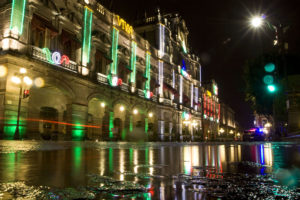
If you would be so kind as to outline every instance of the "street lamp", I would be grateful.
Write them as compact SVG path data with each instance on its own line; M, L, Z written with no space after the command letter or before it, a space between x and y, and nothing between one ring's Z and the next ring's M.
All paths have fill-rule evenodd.
M263 23L263 17L261 16L256 16L252 17L252 18L250 22L252 27L256 28L260 27Z
M20 68L19 73L15 73L14 76L12 76L11 80L14 84L19 85L20 85L19 96L18 107L17 118L16 131L15 129L14 139L18 140L19 138L20 140L19 127L19 122L21 106L22 101L23 86L24 84L28 86L32 85L32 79L24 75L28 72L27 71L25 68Z

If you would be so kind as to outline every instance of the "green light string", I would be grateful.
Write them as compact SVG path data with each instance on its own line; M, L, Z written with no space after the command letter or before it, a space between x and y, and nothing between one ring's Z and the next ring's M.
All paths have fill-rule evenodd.
M53 60L52 59L52 55L49 49L47 48L43 48L43 50L42 50L45 55L48 62L52 64L54 64Z
M25 15L26 1L27 0L13 0L12 3L11 19L10 24L10 30L14 30L20 35L22 35L24 22Z
M129 150L129 163L131 167L133 164L133 150L131 147Z
M109 138L113 138L113 134L112 130L114 127L113 121L114 119L114 114L115 113L111 112L109 114Z
M146 68L145 75L147 79L145 86L145 90L148 91L150 90L150 82L151 78L150 73L150 54L148 51L146 54Z
M87 66L87 65L90 61L90 57L91 41L92 23L92 16L93 12L90 8L86 7L85 6L84 19L84 29L83 38L82 55L82 64L83 66Z
M132 71L130 75L130 81L131 83L135 83L136 79L136 54L137 46L136 42L132 41L132 45L131 58L131 69Z
M119 30L114 27L113 26L112 36L112 40L111 57L112 61L110 71L111 75L116 75L117 73L118 54L118 42L119 34Z
M184 41L182 41L182 48L184 53L186 54L187 53L187 49Z

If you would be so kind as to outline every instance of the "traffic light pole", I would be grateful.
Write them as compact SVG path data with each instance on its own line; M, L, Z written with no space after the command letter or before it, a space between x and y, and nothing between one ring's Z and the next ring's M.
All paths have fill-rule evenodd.
M20 114L22 99L22 97L23 86L22 82L20 86L19 97L18 105L17 120L16 128L15 132L14 137L15 140L19 140L20 139L19 128Z

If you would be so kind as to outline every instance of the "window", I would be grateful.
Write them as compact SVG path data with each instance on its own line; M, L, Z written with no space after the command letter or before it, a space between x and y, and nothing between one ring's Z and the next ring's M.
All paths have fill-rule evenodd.
M143 81L144 78L143 73L139 71L137 71L136 76L136 87L139 89L144 89L144 79Z
M48 48L52 51L55 47L55 43L57 34L58 33L56 29L52 26L51 22L39 16L34 14L31 23L31 45L41 48L47 47Z
M126 66L126 63L122 62L120 62L119 65L118 69L119 71L119 78L121 78L123 82L124 83L128 83L128 77L130 72Z
M75 61L76 59L76 51L81 45L79 41L77 40L76 35L64 30L62 30L62 32L60 36L59 48L62 54L63 54L67 55L70 59L71 60Z
M96 73L100 73L106 75L107 73L107 69L105 64L105 60L103 54L103 53L98 50L97 49L95 56L95 71Z

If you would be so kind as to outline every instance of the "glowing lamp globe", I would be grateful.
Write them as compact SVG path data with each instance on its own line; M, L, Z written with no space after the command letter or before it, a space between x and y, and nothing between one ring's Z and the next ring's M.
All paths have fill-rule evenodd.
M257 28L261 26L263 22L263 18L261 17L256 16L252 18L251 21L251 25L252 27Z

